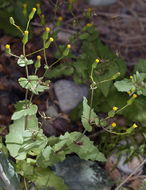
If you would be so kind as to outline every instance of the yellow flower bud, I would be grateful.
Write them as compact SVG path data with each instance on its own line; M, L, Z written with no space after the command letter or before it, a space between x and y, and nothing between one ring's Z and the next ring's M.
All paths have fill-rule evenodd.
M62 21L62 17L58 17L58 21Z
M34 11L32 12L36 12L36 8L31 9Z
M70 49L71 47L70 43L69 45L68 43L67 48Z
M45 30L48 32L50 31L50 28L48 27L47 26Z
M38 60L41 60L41 56L39 54L37 57Z
M23 7L26 8L27 6L26 2L25 4L24 2Z
M132 126L133 128L137 128L138 126L134 123Z
M51 36L49 40L52 42L54 41L54 40Z
M99 59L94 60L97 62L95 63L99 63Z
M117 109L119 108L114 106L113 109L115 111L119 110Z
M132 97L134 98L137 98L137 95L135 94L134 93Z
M116 127L116 123L114 121L112 124L112 127Z
M128 93L129 96L131 93L131 91L126 92Z
M23 32L25 33L23 34L28 35L28 31L27 30Z
M10 48L10 45L8 44L6 44L5 48L8 49Z
M40 4L38 3L35 5L38 7L40 7Z
M133 76L130 76L130 79L133 79Z
M91 23L87 23L86 25L87 27L91 27Z

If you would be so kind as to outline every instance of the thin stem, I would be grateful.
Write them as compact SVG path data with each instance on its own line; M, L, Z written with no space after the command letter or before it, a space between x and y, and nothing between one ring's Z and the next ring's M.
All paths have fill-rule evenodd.
M25 57L25 44L23 44L23 54Z
M34 54L44 50L46 48L42 48L36 51L26 55L26 57L30 56Z
M49 70L51 68L62 59L65 57L63 56L61 57L56 61L49 66Z
M20 27L15 24L13 24L22 34L23 36L23 32Z
M25 100L26 110L28 106L27 105L27 101L28 93L28 89L26 89L25 98Z
M45 48L44 47L44 54L45 64L48 65L47 60ZM43 41L43 46L45 47L45 41Z
M146 163L146 159L144 159L136 168L122 183L121 182L119 186L118 184L118 188L117 186L115 190L119 190L132 176L133 175L137 172L137 170L141 167Z
M89 118L88 122L90 123L91 118L91 114L93 103L94 89L92 87L91 92L90 106L89 117L88 120Z
M30 23L30 20L28 20L26 28L27 31Z
M29 105L31 104L33 96L35 95L32 93L30 98Z
M17 58L18 58L20 57L12 53L10 53L8 54Z
M25 190L28 190L27 184L25 179L24 177L24 182Z

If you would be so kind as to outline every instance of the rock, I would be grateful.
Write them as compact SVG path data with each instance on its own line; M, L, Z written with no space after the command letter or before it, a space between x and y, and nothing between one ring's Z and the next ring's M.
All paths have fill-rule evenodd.
M118 1L119 0L88 0L89 4L89 5L94 6L107 6L112 4Z
M125 153L123 153L120 158L119 163L118 161L117 168L119 169L126 174L128 174L132 173L135 169L143 160L143 159L141 156L139 160L138 157L134 156L132 160L126 163L123 162L125 162L127 158L127 154ZM117 163L118 157L117 159L117 154L118 150L110 156L109 160L115 164ZM125 145L126 145L126 141L121 141L120 144ZM137 172L141 171L143 167L142 167L138 169Z
M50 117L54 117L54 118L58 117L59 114L58 113L57 107L54 105L49 105L47 110L46 111L46 115Z
M81 84L83 85L78 85L72 81L66 80L60 80L56 82L55 81L54 87L55 93L58 99L60 108L63 112L67 113L69 112L79 104L82 100L84 96L87 97L89 92L89 89L87 85Z
M97 162L87 161L83 160L76 156L68 156L64 162L56 164L53 169L55 172L55 174L63 178L65 182L70 188L72 190L110 190L111 186L111 182L108 177L106 171L99 166Z
M135 169L141 162L143 160L141 157L140 160L136 157L135 157L130 161L125 164L124 163L127 157L126 154L123 154L120 159L119 164L118 162L117 168L119 169L126 174L128 174L132 173ZM117 161L116 153L114 156L114 154L110 157L110 161L112 161L115 165ZM143 169L141 168L139 168L137 172L138 172Z

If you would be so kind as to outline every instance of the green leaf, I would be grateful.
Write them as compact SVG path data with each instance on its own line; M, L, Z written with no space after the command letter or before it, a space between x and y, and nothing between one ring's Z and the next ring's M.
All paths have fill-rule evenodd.
M23 77L19 78L18 83L19 81L19 83L23 88L28 89L34 93L34 94L38 94L39 92L43 92L44 90L49 88L48 86L40 85L41 79L43 78L37 78L39 77L35 75L31 75L27 78L29 79Z
M88 39L89 35L88 33L84 33L80 35L79 34L79 39L82 40Z
M39 189L44 188L46 189L48 187L52 187L56 189L57 190L68 190L70 189L65 183L64 185L64 180L61 178L55 175L53 171L52 171L48 168L44 169L40 168L35 168L35 173L32 180Z
M17 64L21 67L25 67L25 66L33 64L33 60L28 60L24 55L20 55L19 60L18 58Z
M16 158L16 159L20 160L24 160L26 158L27 152L29 155L29 151L32 151L33 153L33 155L39 155L43 149L44 149L47 144L48 141L47 138L44 134L37 131L36 132L27 130L26 129L23 133L23 143L20 148L18 152L18 154Z
M18 156L18 153L24 142L24 138L25 124L26 119L25 117L21 117L20 119L14 121L14 123L9 126L9 133L10 134L6 135L6 145L9 151L11 156L15 157ZM27 121L27 127L31 132L32 135L33 130L38 130L38 123L37 119L35 115L31 115L33 116L28 116ZM45 136L43 136L43 139L45 139ZM25 154L24 152L23 157ZM38 148L37 148L38 150L40 149Z
M1 173L0 178L0 188L7 189L15 190L19 190L20 186L20 182L17 174L14 169L14 168L6 157L4 153L0 152L0 175Z
M144 72L146 73L146 59L140 59L138 63L138 65L137 63L134 67L134 71L133 72L135 73L137 71L145 73Z
M112 110L108 112L108 116L110 117L114 117L115 113L115 112L116 111Z
M88 160L98 161L105 162L106 160L106 159L103 154L99 151L97 147L95 147L93 143L88 137L84 135L77 143L74 140L73 143L68 146L68 148L67 152L71 151L70 152L70 153L73 152L77 154L81 159ZM82 134L78 132L73 132L71 133L70 134L70 135L75 137L75 135L77 140Z
M84 127L88 132L91 132L92 131L92 127L91 124L89 124L89 120L90 118L90 123L95 122L96 120L96 125L100 124L99 123L99 119L98 117L93 110L93 108L92 110L88 104L87 105L87 100L84 96L83 103L83 113L81 117L81 120Z
M47 74L45 76L49 78L49 79L54 78L55 78L59 77L63 75L67 76L72 74L74 71L73 67L69 67L69 66L63 63L60 63L62 64L58 66L51 70L45 73Z
M37 112L37 108L38 110L37 105L34 105L32 104L28 107L30 108L23 109L19 111L14 112L14 114L13 114L11 119L14 120L20 119L22 117L29 115L30 116L31 115L35 115Z
M131 90L134 86L130 79L123 79L125 80L117 81L115 82L114 85L117 89L118 91L123 92L127 92Z

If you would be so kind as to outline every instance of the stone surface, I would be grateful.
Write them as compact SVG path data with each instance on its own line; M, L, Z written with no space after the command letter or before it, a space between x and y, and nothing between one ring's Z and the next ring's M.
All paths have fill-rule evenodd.
M82 101L83 97L83 96L87 97L89 92L89 90L88 86L84 85L85 84L79 85L78 85L72 81L66 80L60 80L56 82L55 81L54 87L55 93L58 99L60 108L63 112L67 113L71 111L74 108Z
M72 190L110 190L111 186L111 183L107 175L106 171L99 166L97 162L88 161L82 160L78 157L76 156L68 156L64 162L60 163L55 165L53 169L55 172L55 174L63 178L65 182L70 188Z
M118 1L119 0L88 0L89 4L93 6L107 6L112 4Z
M127 158L127 154L125 153L124 152L121 156L121 157L117 165L118 170L119 169L126 174L128 174L132 173L135 169L143 160L143 159L141 156L139 160L138 157L135 156L132 160L126 163L123 162L125 162ZM118 160L117 156L118 148L117 151L110 156L109 160L115 164L117 163L117 158ZM126 141L121 141L120 144L125 145L127 144ZM137 172L141 171L144 168L142 167L138 169Z

